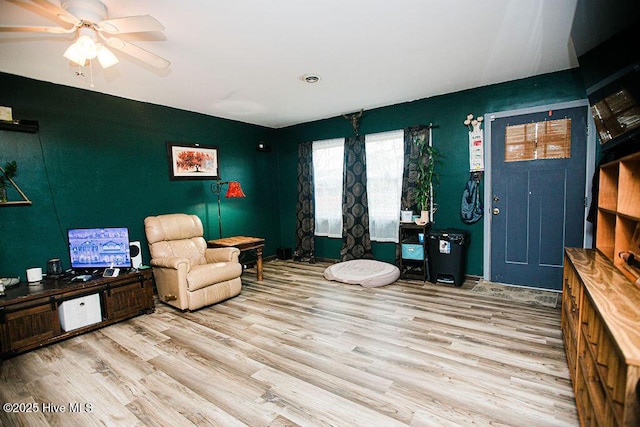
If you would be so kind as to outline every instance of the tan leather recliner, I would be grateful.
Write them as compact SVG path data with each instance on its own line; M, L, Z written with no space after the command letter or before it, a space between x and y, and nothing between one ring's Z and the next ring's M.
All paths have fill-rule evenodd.
M219 302L239 294L241 290L241 282L242 266L238 261L240 251L236 248L208 248L204 238L202 222L197 215L177 214L168 214L144 218L145 230L151 256L151 264L160 300L182 310L195 310L205 306Z

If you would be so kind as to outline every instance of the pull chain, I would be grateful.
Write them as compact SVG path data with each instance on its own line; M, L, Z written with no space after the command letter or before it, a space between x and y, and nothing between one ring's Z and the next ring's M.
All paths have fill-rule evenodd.
M89 61L90 79L90 87L93 88L95 87L95 85L93 77L92 61L90 59Z

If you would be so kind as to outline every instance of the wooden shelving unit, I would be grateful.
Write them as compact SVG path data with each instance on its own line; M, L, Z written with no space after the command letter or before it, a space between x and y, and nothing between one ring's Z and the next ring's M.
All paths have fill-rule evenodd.
M414 279L426 281L430 279L428 265L427 234L431 224L419 225L412 223L400 223L399 235L400 255L399 266L401 273L401 278L406 279ZM421 254L419 258L411 258L405 257L402 248L407 245L413 248L417 248L421 249ZM422 236L422 241L420 241L420 233Z
M640 277L640 271L629 266L617 255L622 251L632 251L637 254L640 250L640 152L603 165L600 170L600 178L598 204L598 213L596 239L596 248L600 251L633 282L637 281Z

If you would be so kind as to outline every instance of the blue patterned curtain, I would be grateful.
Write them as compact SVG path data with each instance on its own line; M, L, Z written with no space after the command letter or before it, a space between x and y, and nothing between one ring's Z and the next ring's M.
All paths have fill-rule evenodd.
M296 225L296 247L294 256L294 260L300 261L305 260L312 262L314 261L314 235L315 229L314 206L313 181L312 142L308 142L298 145L298 180L297 184L298 196L296 207L297 216Z
M343 241L340 253L341 261L366 258L373 258L369 230L369 221L367 193L365 142L364 136L348 137L345 142L344 157L343 202Z

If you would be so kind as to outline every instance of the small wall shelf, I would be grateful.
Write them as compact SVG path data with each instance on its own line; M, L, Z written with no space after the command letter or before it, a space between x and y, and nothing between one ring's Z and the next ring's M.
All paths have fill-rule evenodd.
M16 132L35 133L39 132L39 125L37 121L29 120L16 120L11 122L7 121L0 121L0 130L12 131Z
M23 206L32 205L32 202L30 201L14 201L10 202L0 202L0 207L9 206Z
M14 201L0 202L0 207L7 206L22 206L31 205L32 203L17 185L11 178L7 177L7 179L10 183L17 191L23 200L19 201ZM0 165L0 173L4 174L4 170Z
M27 133L37 133L39 130L39 125L38 121L30 120L22 120L6 121L0 120L0 130ZM32 205L32 203L13 180L9 177L8 180L21 196L23 200L17 201L0 202L0 207L11 206L25 206ZM4 169L0 166L0 172L4 174Z

